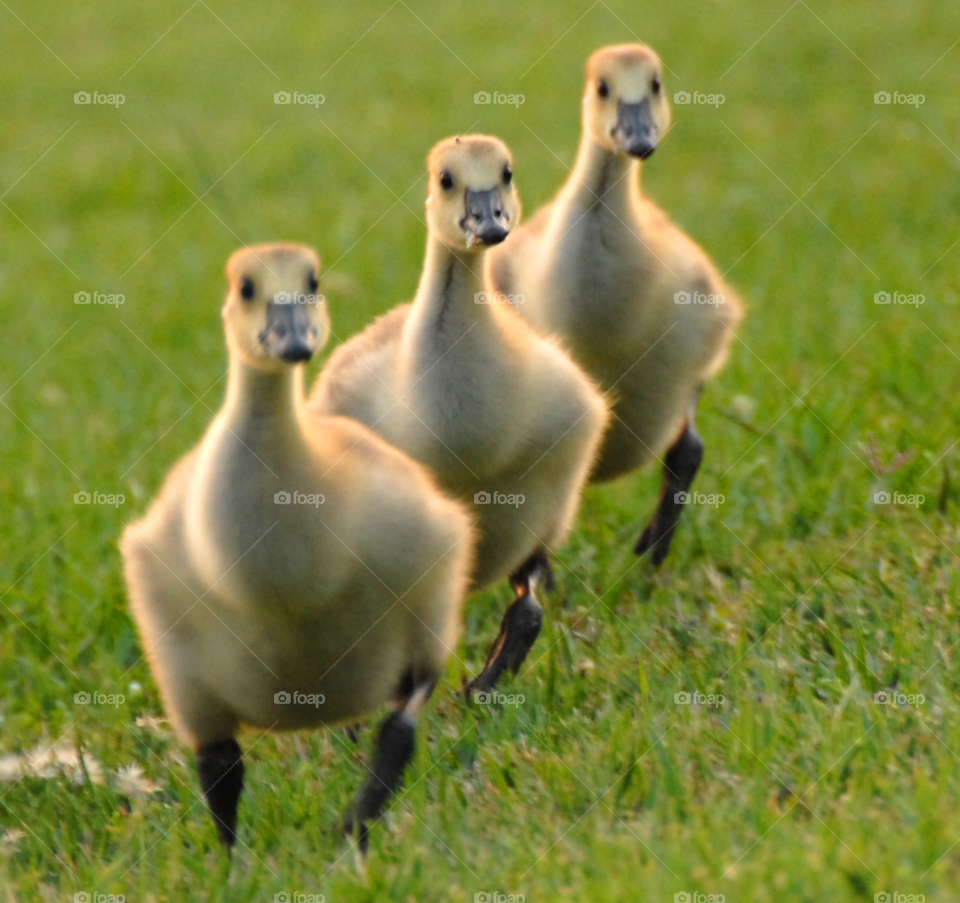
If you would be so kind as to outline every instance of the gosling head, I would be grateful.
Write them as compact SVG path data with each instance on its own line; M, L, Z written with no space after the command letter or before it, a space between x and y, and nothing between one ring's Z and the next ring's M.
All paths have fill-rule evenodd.
M237 356L260 369L275 371L307 361L325 344L329 333L329 317L322 295L318 295L319 258L315 251L307 246L288 244L264 244L236 251L225 266L229 289L222 312L228 345Z
M602 47L590 57L587 64L587 81L583 103L584 128L595 143L610 153L626 154L645 160L652 155L659 139L670 125L670 109L662 83L662 65L656 54L641 43Z
M496 138L479 135L468 135L444 140L434 147L428 158L429 192L426 204L428 230L449 248L459 251L477 251L501 243L520 220L521 203L513 182L512 157L507 147Z

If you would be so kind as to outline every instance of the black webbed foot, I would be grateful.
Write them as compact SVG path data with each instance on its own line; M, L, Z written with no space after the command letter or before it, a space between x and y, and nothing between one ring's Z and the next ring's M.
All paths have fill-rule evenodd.
M469 698L478 693L486 693L494 688L505 670L517 673L541 631L543 616L543 609L534 591L540 583L551 591L555 586L552 572L546 552L539 548L508 578L516 596L515 601L508 607L502 620L499 634L490 650L482 673L467 685L465 692Z
M221 841L230 853L236 842L237 810L239 799L243 789L245 769L239 744L233 738L200 746L197 752L197 766L200 784L204 798L212 814Z

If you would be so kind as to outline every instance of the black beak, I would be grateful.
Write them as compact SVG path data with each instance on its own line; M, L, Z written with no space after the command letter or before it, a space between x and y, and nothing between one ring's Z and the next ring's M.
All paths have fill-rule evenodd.
M467 189L465 193L466 215L460 224L468 236L468 247L472 244L471 238L475 237L482 245L489 246L501 243L510 233L509 216L503 208L499 187L485 191L474 191Z
M310 305L295 299L285 303L274 301L268 302L266 328L260 336L260 341L273 356L288 363L296 363L309 361L317 349L318 339L318 329L312 322L309 309Z
M620 102L618 110L618 120L613 135L622 149L631 155L645 160L653 154L657 147L658 127L654 121L648 99L644 98L640 103L632 104Z

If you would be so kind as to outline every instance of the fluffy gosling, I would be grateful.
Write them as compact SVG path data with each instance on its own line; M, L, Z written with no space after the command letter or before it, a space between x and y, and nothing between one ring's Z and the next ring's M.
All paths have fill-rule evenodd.
M222 313L230 361L226 400L199 444L176 465L146 516L125 531L121 545L134 616L170 718L185 742L195 747L201 787L223 844L230 850L237 840L237 808L245 771L236 735L242 724L264 730L292 730L354 721L390 700L398 706L381 726L371 775L353 811L366 850L368 821L377 817L400 781L413 752L415 722L458 635L460 606L470 570L470 524L462 506L442 495L425 469L348 419L318 416L305 408L302 365L325 343L330 328L326 306L318 292L319 257L308 247L275 244L237 251L227 263L228 292Z

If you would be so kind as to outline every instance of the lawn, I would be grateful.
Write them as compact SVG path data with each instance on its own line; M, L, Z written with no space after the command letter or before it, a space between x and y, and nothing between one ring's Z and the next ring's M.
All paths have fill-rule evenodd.
M538 901L900 901L960 900L959 445L953 400L960 396L960 113L956 101L960 6L931 0L594 2L435 4L409 0L331 4L235 2L67 4L0 2L0 461L0 900L187 901L383 901L482 901L503 894ZM414 291L422 259L425 153L440 137L469 130L492 132L510 144L528 216L558 189L576 152L584 59L602 43L647 41L665 60L667 92L723 96L723 104L674 104L674 127L643 171L644 188L708 251L746 302L747 317L726 369L704 394L699 423L708 451L695 488L724 502L690 506L665 566L657 572L630 551L657 498L660 476L652 471L587 491L575 533L555 554L556 582L543 632L523 673L502 685L518 704L473 706L457 696L463 677L479 670L510 592L502 585L470 600L464 638L432 701L405 790L376 829L365 865L336 829L365 773L371 731L355 745L340 731L242 738L250 780L240 808L240 846L229 865L201 801L191 753L172 736L129 614L116 539L154 496L170 466L196 442L222 399L226 357L219 315L225 258L243 242L301 240L319 249L335 337L324 354ZM479 90L524 96L522 104L474 104ZM280 91L323 95L323 104L274 104ZM122 295L123 303L75 305L77 292ZM923 96L923 103L874 103L877 91ZM878 292L899 293L915 303L875 304ZM84 90L115 101L75 105ZM115 499L76 505L79 491Z

